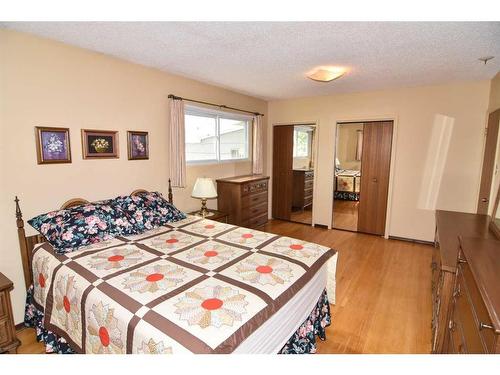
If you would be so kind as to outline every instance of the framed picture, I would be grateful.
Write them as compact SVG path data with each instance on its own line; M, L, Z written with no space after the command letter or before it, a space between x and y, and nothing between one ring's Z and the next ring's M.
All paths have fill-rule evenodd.
M38 164L70 163L71 163L71 156L69 132L69 128L45 127L35 127L37 155L37 160Z
M118 149L118 131L91 130L87 129L82 129L82 143L83 159L119 158Z
M128 160L134 160L149 159L149 147L148 132L136 131L128 131Z

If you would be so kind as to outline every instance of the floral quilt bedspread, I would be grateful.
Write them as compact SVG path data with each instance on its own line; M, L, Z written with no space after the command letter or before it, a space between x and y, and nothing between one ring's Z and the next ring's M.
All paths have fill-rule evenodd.
M66 339L74 351L81 353L230 353L301 289L336 251L313 243L194 217L189 215L186 219L132 237L116 238L63 255L56 255L48 242L34 248L33 265L35 306L44 312L44 327Z

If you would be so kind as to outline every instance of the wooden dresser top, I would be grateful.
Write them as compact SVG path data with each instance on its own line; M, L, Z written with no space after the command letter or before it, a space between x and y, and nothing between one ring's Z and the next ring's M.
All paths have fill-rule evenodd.
M453 273L456 269L458 250L460 246L459 237L468 238L472 237L476 238L497 239L493 232L489 230L490 216L475 214L450 211L436 210L436 224L438 232L441 257L442 268Z
M218 179L215 181L220 182L222 182L238 184L242 184L254 181L256 181L264 179L269 179L270 177L269 176L261 175L244 175L240 176L237 176L225 178Z
M461 238L462 250L473 275L489 314L496 332L500 334L500 241L493 239Z
M0 274L0 291L2 291L6 289L10 289L13 285L12 281L7 278L6 276L1 273Z

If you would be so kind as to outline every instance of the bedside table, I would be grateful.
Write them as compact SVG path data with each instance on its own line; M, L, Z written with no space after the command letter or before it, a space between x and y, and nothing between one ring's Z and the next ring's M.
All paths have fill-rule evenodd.
M227 223L228 218L228 214L220 211L208 209L209 214L203 218L207 219L212 220L220 222ZM188 214L196 216L200 216L199 211L195 211L193 212L189 212Z
M7 352L13 354L17 353L17 348L20 344L20 342L17 338L15 328L10 296L10 292L13 288L13 283L0 272L0 353Z

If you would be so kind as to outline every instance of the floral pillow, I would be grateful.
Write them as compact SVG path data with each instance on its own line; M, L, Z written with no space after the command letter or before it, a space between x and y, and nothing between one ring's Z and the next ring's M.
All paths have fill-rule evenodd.
M61 254L75 250L81 247L109 239L115 235L121 234L122 228L133 228L132 223L128 222L120 226L114 219L116 212L111 205L100 203L95 204L87 204L78 206L63 210L59 210L40 215L28 221L28 223L42 234L54 248L55 252Z
M158 226L177 221L181 220L186 218L186 215L175 207L175 206L164 199L160 192L156 192L140 193L139 195L143 200L145 206L149 208L153 213L154 219L154 224Z
M152 229L159 225L155 219L155 212L146 205L143 198L139 196L119 196L113 200L113 204L121 209L129 219L131 221L133 221L134 229L139 233Z

